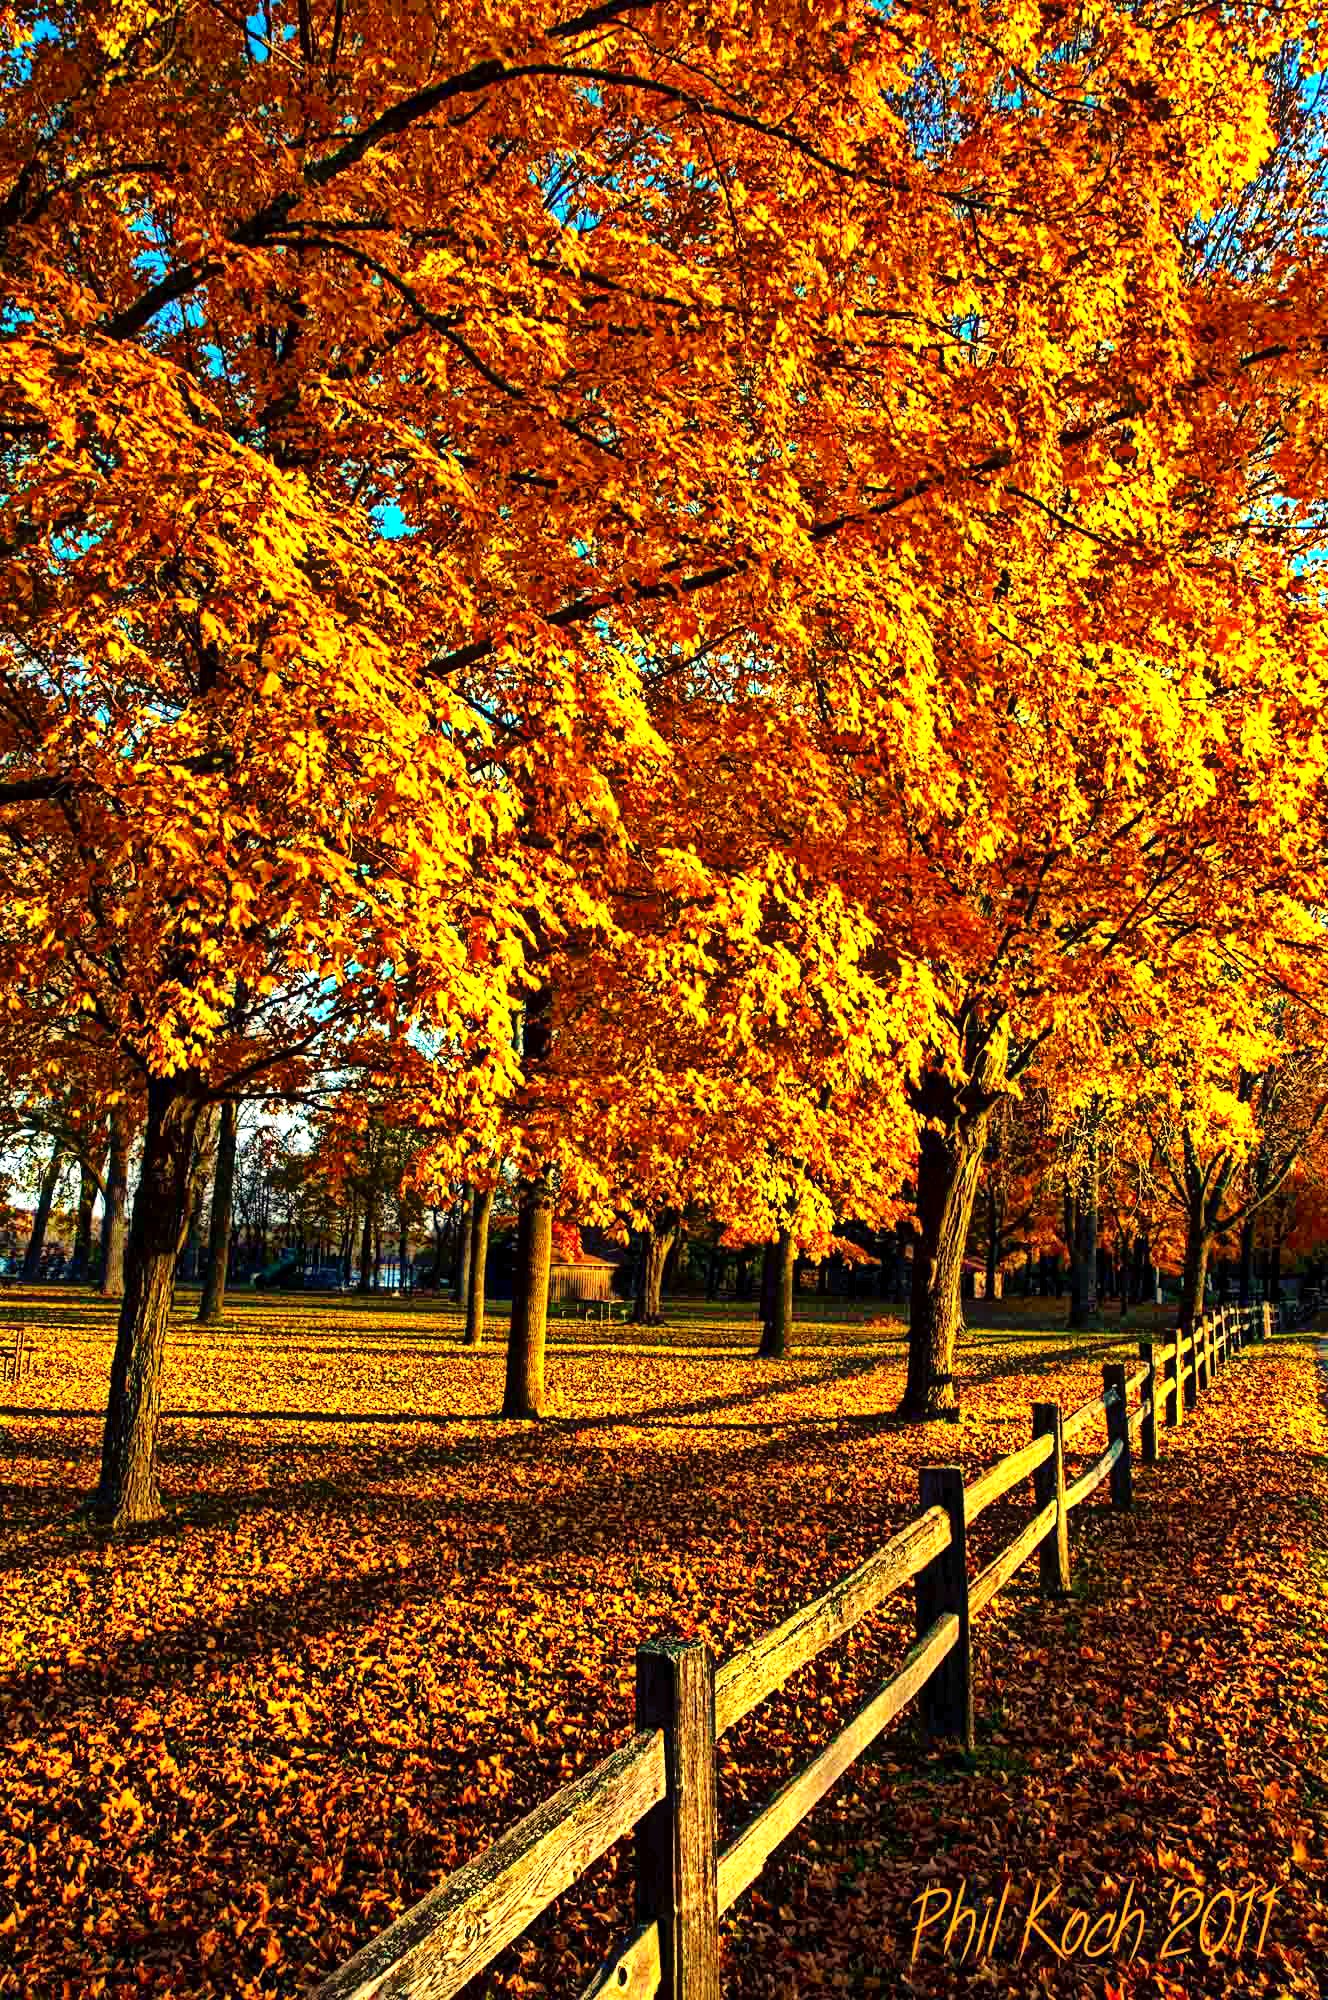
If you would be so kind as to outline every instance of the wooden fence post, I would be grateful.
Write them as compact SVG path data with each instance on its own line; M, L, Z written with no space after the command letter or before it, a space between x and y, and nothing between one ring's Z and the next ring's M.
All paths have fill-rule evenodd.
M1106 1399L1108 1445L1121 1441L1122 1450L1110 1470L1111 1505L1117 1509L1128 1509L1132 1501L1132 1490L1129 1417L1125 1365L1118 1363L1103 1364L1103 1392Z
M1271 1324L1272 1310L1270 1303L1264 1300L1260 1308L1260 1317L1258 1338L1265 1340L1269 1338L1272 1330Z
M1174 1428L1180 1426L1183 1411L1181 1381L1182 1360L1180 1351L1181 1335L1180 1328L1175 1328L1164 1362L1164 1384L1163 1417L1166 1428Z
M1148 1372L1143 1385L1143 1393L1149 1404L1149 1410L1143 1421L1141 1438L1143 1463L1154 1466L1158 1460L1157 1409L1158 1379L1155 1363L1153 1342L1142 1340L1139 1344L1140 1358L1145 1362Z
M1049 1435L1053 1438L1053 1454L1034 1470L1035 1507L1039 1512L1054 1499L1057 1509L1055 1530L1041 1541L1039 1551L1041 1592L1044 1597L1058 1597L1070 1593L1070 1579L1068 1539L1068 1516L1065 1504L1063 1417L1059 1403L1052 1402L1033 1405L1033 1437Z
M1183 1374L1183 1404L1185 1412L1191 1412L1197 1407L1199 1383L1198 1376L1200 1339L1197 1325L1189 1340L1189 1352L1182 1359L1182 1371L1188 1365L1189 1375ZM1178 1341L1182 1337L1178 1331Z
M716 1768L713 1667L706 1647L701 1642L663 1639L640 1647L636 1657L636 1728L664 1731L667 1795L638 1824L635 1840L637 1920L658 1922L661 1947L661 2000L719 2000Z
M974 1736L963 1471L956 1467L925 1467L920 1472L920 1498L923 1511L940 1506L950 1519L951 1541L914 1579L916 1630L921 1637L943 1613L953 1612L960 1622L957 1643L931 1675L920 1694L919 1703L925 1733L932 1738L957 1738L968 1750L974 1746Z

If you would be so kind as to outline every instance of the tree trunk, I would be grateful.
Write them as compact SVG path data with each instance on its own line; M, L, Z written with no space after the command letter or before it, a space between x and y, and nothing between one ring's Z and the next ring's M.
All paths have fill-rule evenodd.
M489 1234L495 1191L491 1188L473 1190L466 1233L469 1243L467 1272L465 1345L479 1347L484 1334L486 1285Z
M773 1317L775 1310L774 1298L778 1283L778 1241L772 1241L762 1246L759 1280L759 1316L763 1330Z
M762 1358L785 1358L793 1316L794 1277L796 1266L796 1252L792 1236L788 1230L781 1230L776 1244L769 1247L768 1254L772 1274L759 1353Z
M1129 1283L1131 1303L1137 1304L1150 1303L1151 1247L1147 1231L1142 1229L1135 1237L1133 1248Z
M88 1167L80 1162L80 1184L74 1247L69 1276L79 1282L86 1282L91 1261L92 1243L92 1220L97 1191L97 1179Z
M192 1281L198 1277L201 1251L202 1219L205 1192L214 1168L219 1124L220 1107L214 1104L207 1107L196 1122L194 1149L189 1172L185 1233L177 1274L178 1278Z
M662 1323L662 1288L667 1259L676 1237L676 1229L669 1225L649 1225L644 1232L632 1318L634 1323L654 1326Z
M397 1290L400 1295L409 1295L411 1290L409 1262L409 1229L404 1208L399 1205L397 1223L398 1277Z
M987 1219L986 1270L986 1297L989 1309L993 1306L996 1298L996 1279L999 1266L999 1254L1000 1218L997 1194L994 1186L989 1184L986 1193Z
M962 1288L963 1259L982 1156L982 1146L958 1123L949 1132L927 1129L921 1134L916 1199L918 1234L914 1251L910 1311L908 1379L900 1414L917 1419L946 1415L959 1408L953 1370L956 1343L963 1329Z
M1253 1298L1253 1275L1255 1219L1251 1213L1244 1221L1240 1229L1239 1249L1238 1303L1243 1307L1250 1306Z
M372 1288L374 1261L374 1220L372 1200L367 1200L364 1212L360 1252L360 1268L358 1290L367 1294Z
M196 1129L201 1107L198 1078L179 1074L150 1080L143 1160L134 1200L127 1248L124 1297L120 1313L103 1442L100 1482L92 1507L95 1519L116 1529L151 1522L162 1510L154 1472L163 1364L176 1267L188 1219L189 1183Z
M36 1279L44 1250L46 1234L63 1163L63 1152L58 1139L54 1145L49 1163L40 1183L37 1203L34 1214L31 1234L20 1276L25 1283Z
M209 1227L208 1268L197 1320L204 1324L219 1324L222 1320L227 1279L232 1222L234 1182L237 1145L238 1108L232 1099L222 1104Z
M1006 1086L1009 1045L1008 1021L997 1021L970 1067L970 1080L958 1086L935 1070L925 1076L914 1101L925 1122L921 1130L916 1185L916 1217L912 1272L907 1383L899 1414L912 1421L952 1415L959 1406L954 1370L956 1344L964 1325L962 1305L963 1264L991 1113Z
M513 1303L510 1323L502 1416L509 1418L537 1418L545 1413L545 1343L552 1248L553 1196L547 1175L543 1174L524 1189L519 1204Z
M476 1210L479 1198L478 1190L468 1187L461 1199L453 1268L454 1296L458 1303L468 1308L473 1251Z
M1213 1234L1205 1226L1202 1215L1192 1211L1188 1218L1179 1312L1181 1332L1188 1337L1203 1317L1206 1275Z
M127 1107L122 1103L112 1106L101 1245L100 1293L104 1298L123 1297L127 1223L127 1191L129 1159L132 1143L132 1131Z
M1098 1323L1099 1160L1097 1135L1095 1131L1087 1140L1082 1187L1074 1202L1074 1227L1070 1246L1072 1255L1071 1296L1068 1323L1071 1328L1088 1328Z

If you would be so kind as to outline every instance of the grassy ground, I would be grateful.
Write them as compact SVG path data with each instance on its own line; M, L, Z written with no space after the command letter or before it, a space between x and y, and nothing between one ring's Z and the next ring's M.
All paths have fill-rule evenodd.
M540 1427L496 1423L501 1357L462 1350L456 1318L439 1306L244 1297L218 1334L180 1322L169 1355L161 1475L175 1506L171 1523L114 1552L69 1519L93 1478L113 1323L87 1293L0 1294L0 1328L21 1315L35 1344L31 1369L1 1418L0 1651L0 1994L292 1995L629 1729L633 1648L659 1631L699 1632L721 1659L841 1575L915 1510L919 1466L940 1460L979 1468L1027 1437L1032 1399L1085 1400L1122 1330L1067 1337L1051 1301L1009 1306L964 1347L965 1414L960 1424L901 1431L890 1419L903 1383L902 1331L873 1311L803 1325L787 1362L758 1363L752 1312L686 1310L665 1330L559 1328L549 1366L557 1414ZM1198 1547L1237 1566L1268 1633L1288 1575L1322 1621L1321 1582L1284 1552L1321 1533L1322 1518L1286 1514L1322 1487L1323 1438L1308 1347L1262 1353L1223 1380L1123 1524L1093 1502L1078 1532L1081 1593L1065 1613L1038 1606L1026 1572L984 1621L978 1672L983 1756L962 1774L902 1733L821 1811L804 1841L743 1901L729 1931L726 1991L783 1996L828 1989L962 1991L986 1979L924 1949L908 1971L909 1909L930 1857L943 1878L980 1822L989 1863L1028 1831L1039 1855L1081 1816L1080 1848L1120 1841L1117 1821L1153 1812L1101 1794L1097 1777L1132 1753L1101 1738L1105 1675L1126 1667L1172 1707L1208 1697L1207 1668L1190 1650L1191 1610L1165 1601ZM726 1832L778 1783L906 1644L909 1606L900 1600L725 1740L720 1779ZM615 1852L475 1992L574 1992L624 1919L625 1857ZM974 1562L1009 1536L1018 1506L978 1523ZM1096 1984L1052 1964L1057 1991L1102 1991ZM1293 1809L1277 1798L1251 1810L1271 1827ZM1233 1482L1254 1497L1235 1511L1216 1507ZM1304 1911L1283 1949L1308 1949ZM1088 1895L1101 1881L1066 1849ZM1208 1783L1193 1751L1175 1759Z

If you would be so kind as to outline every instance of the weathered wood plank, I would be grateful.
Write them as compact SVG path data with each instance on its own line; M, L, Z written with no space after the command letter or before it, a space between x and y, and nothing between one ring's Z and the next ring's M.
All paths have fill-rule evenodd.
M602 2000L602 1996L614 1995L619 2000L654 2000L661 1981L661 1961L658 1923L650 1922L637 1928L627 1942L605 1965L582 1995L580 2000Z
M640 1733L537 1808L476 1859L460 1868L398 1919L318 1988L315 2000L448 2000L615 1842L630 1830L666 1793L664 1732L657 1729Z
M1065 1492L1062 1414L1057 1403L1038 1403L1033 1406L1033 1422L1035 1434L1048 1436L1052 1446L1052 1456L1034 1475L1035 1503L1040 1510L1051 1504L1056 1514L1055 1533L1043 1540L1040 1549L1040 1580L1043 1597L1055 1598L1068 1593L1070 1586L1067 1510L1065 1504Z
M1127 1379L1124 1363L1105 1363L1103 1367L1104 1398L1107 1408L1108 1441L1119 1446L1111 1470L1111 1500L1113 1507L1124 1510L1132 1505L1132 1462Z
M663 2000L719 2000L719 1950L716 1875L718 1839L713 1668L707 1647L700 1641L664 1638L639 1647L636 1658L636 1718L639 1729L663 1729L667 1792L662 1802L652 1808L635 1830L635 1856L638 1920L657 1924L661 1961L660 1988Z
M801 1667L861 1621L949 1545L950 1525L943 1510L934 1507L910 1523L894 1538L835 1586L726 1662L716 1673L716 1733L721 1736Z
M1067 1511L1090 1496L1108 1476L1121 1454L1122 1444L1120 1439L1116 1439L1100 1459L1067 1489L1066 1500Z
M826 1747L776 1794L720 1854L718 1873L720 1911L727 1910L755 1879L776 1847L800 1823L843 1773L915 1696L959 1640L960 1624L955 1613L945 1613L909 1650L898 1672L860 1707Z
M1141 1443L1143 1462L1151 1466L1158 1462L1158 1425L1157 1420L1160 1380L1157 1371L1154 1345L1147 1341L1140 1341L1139 1348L1146 1376L1139 1417L1142 1426Z
M1137 1409L1129 1413L1128 1426L1131 1432L1138 1431L1152 1413L1152 1403L1150 1399L1145 1398Z
M1104 1397L1098 1396L1082 1406L1065 1418L1063 1426L1063 1442L1067 1447L1077 1435L1099 1416L1105 1416L1106 1407Z
M1173 1343L1165 1358L1162 1404L1164 1426L1169 1429L1179 1427L1183 1418L1183 1399L1181 1366L1177 1347Z
M970 1617L975 1617L995 1597L1021 1565L1057 1526L1058 1506L1054 1498L1041 1508L1015 1539L981 1571L970 1587L969 1599Z
M1034 1473L1054 1452L1054 1440L1049 1434L1035 1438L1027 1445L1004 1457L965 1490L965 1523L970 1525L983 1509Z
M938 1505L948 1516L950 1532L949 1544L922 1569L914 1579L915 1639L924 1639L942 1616L951 1612L959 1621L958 1638L920 1690L920 1718L924 1732L932 1741L951 1739L972 1750L974 1742L972 1666L963 1471L959 1466L920 1468L920 1499L924 1510Z

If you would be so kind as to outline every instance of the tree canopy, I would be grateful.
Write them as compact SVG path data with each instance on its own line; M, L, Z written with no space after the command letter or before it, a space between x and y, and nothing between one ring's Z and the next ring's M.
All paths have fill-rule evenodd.
M149 1513L159 1355L201 1121L222 1101L364 1092L408 1108L420 1137L414 1185L512 1182L526 1275L513 1318L514 1411L537 1414L551 1224L700 1208L731 1232L823 1250L842 1223L912 1224L911 1416L953 1407L960 1264L998 1109L1034 1086L1066 1104L1065 1063L1094 1091L1178 1065L1196 1133L1278 1002L1319 1020L1324 893L1322 508L1324 200L1317 16L1306 6L1176 12L1146 5L708 4L623 0L543 17L490 1L434 20L398 0L268 0L248 17L205 0L8 7L0 140L3 703L0 707L0 1044L20 1092L77 1040L94 1100L144 1102L142 1149L99 1508L113 1522ZM1245 1129L1227 1179L1263 1142Z

